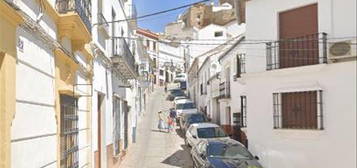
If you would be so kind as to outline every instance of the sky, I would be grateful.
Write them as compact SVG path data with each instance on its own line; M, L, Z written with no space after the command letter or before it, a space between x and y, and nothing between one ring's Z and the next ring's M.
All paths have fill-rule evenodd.
M177 7L189 4L200 1L201 0L134 0L134 2L136 6L137 12L137 16L140 16L157 12ZM165 25L176 20L179 14L184 12L186 10L184 9L180 9L174 11L158 15L145 18L141 19L138 21L139 27L146 29L148 29L154 32L163 32L164 30Z

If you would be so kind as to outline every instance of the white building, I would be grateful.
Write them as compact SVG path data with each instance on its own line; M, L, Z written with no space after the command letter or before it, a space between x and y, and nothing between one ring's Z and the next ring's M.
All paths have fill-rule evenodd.
M293 168L310 167L319 168L356 167L356 76L356 45L356 13L356 0L337 1L301 0L282 1L274 0L252 0L247 2L246 19L247 26L246 39L251 40L264 39L274 41L266 44L254 45L254 49L247 50L246 65L246 74L242 74L242 80L246 85L246 92L247 134L249 142L249 148L254 154L258 155L263 166L269 168ZM287 43L293 47L287 48ZM277 41L284 38L286 41Z
M136 13L132 1L111 1L97 0L93 2L93 23L96 23L92 30L93 38L92 47L95 54L92 105L92 125L93 130L92 135L92 162L95 167L117 167L120 163L120 159L124 156L129 145L135 141L136 128L139 111L137 103L138 89L137 78L138 78L136 54L136 43L132 40L135 23L127 22L119 22L107 23L113 21L122 20L134 17Z

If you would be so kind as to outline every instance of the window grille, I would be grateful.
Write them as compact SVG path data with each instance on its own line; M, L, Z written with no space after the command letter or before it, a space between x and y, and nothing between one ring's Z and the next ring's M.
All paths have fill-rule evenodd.
M241 109L240 122L240 126L243 127L247 127L247 100L246 96L242 96L240 97L241 103Z
M280 128L297 129L320 129L320 130L324 129L323 124L323 107L322 109L323 103L322 90L318 90L316 91L304 91L300 92L278 93L273 93L273 111L274 111L273 115L274 129Z
M245 65L245 59L246 55L245 53L242 53L238 54L236 59L237 61L237 68L236 77L239 78L241 77L241 74L246 72Z
M60 133L61 139L60 137L61 155L61 168L73 168L78 167L78 131L79 133L78 126L78 119L77 103L77 99L73 97L65 95L61 95L60 99L61 115L61 128Z

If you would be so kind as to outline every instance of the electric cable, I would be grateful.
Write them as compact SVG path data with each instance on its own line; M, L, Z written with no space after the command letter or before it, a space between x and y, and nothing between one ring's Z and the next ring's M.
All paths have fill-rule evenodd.
M211 0L202 0L194 3L188 4L181 6L173 8L170 9L157 12L144 15L133 18L117 20L104 23L95 23L92 25L96 25L107 24L121 22L127 21L131 21L140 19L153 16L158 15L169 12L177 10L188 7L201 3L207 2Z

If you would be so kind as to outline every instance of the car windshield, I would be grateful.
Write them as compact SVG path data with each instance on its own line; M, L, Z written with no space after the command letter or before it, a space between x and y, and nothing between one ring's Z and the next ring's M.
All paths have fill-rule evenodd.
M176 105L176 109L195 109L196 108L194 104L195 103L185 103L181 104L178 104Z
M205 116L201 114L194 114L188 117L188 123L191 124L196 123L205 122L206 120Z
M214 138L223 137L227 137L227 136L223 130L219 127L210 127L208 128L201 128L197 129L197 133L199 138Z
M171 94L177 97L178 96L184 96L184 93L180 90L175 90L171 92Z
M253 159L253 157L248 150L244 147L240 145L236 144L231 145L229 144L209 144L207 148L207 153L209 157L227 158L232 159Z

